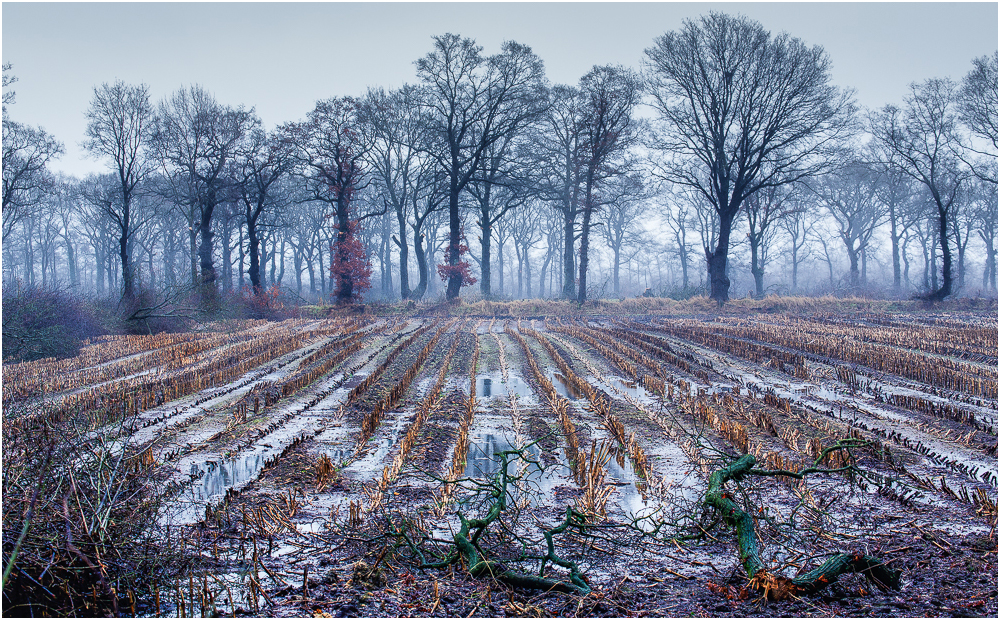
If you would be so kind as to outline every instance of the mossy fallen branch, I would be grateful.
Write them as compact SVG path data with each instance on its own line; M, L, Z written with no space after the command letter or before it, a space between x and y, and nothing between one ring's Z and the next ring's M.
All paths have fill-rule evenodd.
M737 482L747 476L786 475L800 479L809 473L831 473L839 470L827 470L813 467L799 472L755 470L756 458L748 454L711 474L704 504L716 510L724 521L736 529L740 562L751 579L751 586L765 591L765 595L777 600L800 594L811 594L836 581L840 575L847 573L860 573L881 589L899 589L901 571L888 568L878 557L852 553L840 553L830 558L818 568L791 579L769 573L760 556L760 550L753 517L747 512L739 508L725 489L726 482L732 480Z
M534 589L587 595L591 590L577 564L561 557L555 552L554 537L573 527L583 533L587 526L585 516L570 506L566 507L566 516L562 523L543 532L547 547L545 555L527 558L541 560L538 576L506 568L501 562L489 558L478 542L490 526L502 516L507 506L508 486L512 477L507 473L509 460L512 455L523 457L522 450L508 450L499 453L501 464L497 479L492 482L490 492L492 503L484 518L470 518L458 512L461 527L453 537L455 548L445 561L421 564L421 568L439 568L450 564L461 563L468 567L469 574L477 578L490 577L516 588ZM548 562L570 570L569 582L543 577Z

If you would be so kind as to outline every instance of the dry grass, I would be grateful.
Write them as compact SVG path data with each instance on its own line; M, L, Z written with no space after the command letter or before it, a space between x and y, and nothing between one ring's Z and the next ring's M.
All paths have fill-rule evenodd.
M931 305L919 300L872 299L852 296L839 297L827 295L817 297L768 295L762 299L742 298L731 300L721 308L708 296L699 296L681 301L665 298L631 298L620 300L590 300L581 305L573 301L536 299L505 301L480 300L468 303L458 300L447 304L439 301L413 304L401 303L379 305L376 314L440 315L526 318L531 317L576 317L611 314L624 315L737 315L759 313L913 312L930 311L997 311L997 300L962 298Z

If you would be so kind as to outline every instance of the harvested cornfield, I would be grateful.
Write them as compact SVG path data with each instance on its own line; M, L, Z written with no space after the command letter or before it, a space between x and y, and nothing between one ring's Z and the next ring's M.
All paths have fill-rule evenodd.
M447 317L371 317L220 324L199 333L105 338L87 345L76 358L4 366L3 395L5 612L151 615L512 616L543 615L959 615L997 615L997 326L995 313L826 313L727 316ZM142 549L117 545L123 519L142 531ZM842 557L851 570L816 581L809 572ZM759 565L744 562L746 541L755 545ZM147 558L141 576L124 566L137 557ZM880 579L861 558L898 579Z

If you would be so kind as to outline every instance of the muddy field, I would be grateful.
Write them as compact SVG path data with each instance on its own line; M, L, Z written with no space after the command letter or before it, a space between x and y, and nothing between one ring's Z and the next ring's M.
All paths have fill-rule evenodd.
M29 428L38 417L89 411L95 436L110 426L127 429L123 439L108 447L154 479L162 506L155 526L159 546L174 554L145 595L120 603L136 615L363 616L997 616L997 326L995 314L925 312L704 317L611 316L564 319L357 317L230 324L200 333L107 338L86 347L77 358L4 366L4 433ZM748 583L733 528L704 502L711 474L750 453L763 473L728 482L724 495L752 517L767 578ZM772 588L841 552L875 557L900 575L898 590L852 573L814 590ZM471 542L482 564L471 565L460 545L462 519L485 519L495 516ZM518 585L509 575L529 576L555 589ZM799 479L792 475L810 466L817 470Z

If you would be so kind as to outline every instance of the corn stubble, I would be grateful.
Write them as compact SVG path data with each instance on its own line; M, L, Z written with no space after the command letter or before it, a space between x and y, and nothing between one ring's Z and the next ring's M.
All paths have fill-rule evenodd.
M222 423L211 441L233 440L237 454L288 422L284 404L338 372L342 377L310 402L328 395L380 355L386 357L345 395L333 417L350 427L351 456L337 463L324 453L312 455L307 463L310 493L348 492L333 510L333 524L366 532L392 507L394 488L408 478L415 448L428 419L439 414L448 377L463 377L470 387L459 407L450 458L434 473L433 501L405 525L417 541L432 519L450 519L467 498L466 464L478 423L476 382L481 354L495 355L505 384L514 370L529 380L542 406L535 412L557 423L555 442L565 452L578 494L562 525L586 540L587 522L623 518L615 511L608 464L627 460L646 501L698 513L690 501L683 503L654 455L658 442L672 442L688 460L684 466L703 487L702 506L736 529L742 546L749 525L776 521L766 493L791 493L803 506L802 527L836 538L837 519L809 480L818 475L848 494L882 498L909 515L929 496L964 508L997 533L996 475L979 467L978 454L996 457L996 390L996 328L958 319L933 322L875 311L850 317L838 315L681 318L611 314L593 319L567 313L534 329L528 321L489 318L487 335L477 335L484 320L375 321L367 316L320 321L234 322L219 332L106 338L87 344L75 358L10 365L4 367L4 604L17 612L36 613L43 607L63 613L135 613L137 601L169 602L180 615L205 613L240 600L254 614L273 604L267 583L285 581L263 562L259 542L300 535L296 523L308 503L304 489L286 488L259 506L240 504L241 491L230 489L219 503L206 506L204 525L237 527L244 570L243 592L225 592L231 584L174 570L194 542L157 530L157 514L178 490L162 484L164 469L180 454L154 441L132 442L134 430L151 427L175 433L187 427L170 422L186 410L216 398ZM785 576L760 558L747 569L748 587L772 598L808 595L842 572L880 570L882 560L848 554L797 577ZM342 484L346 470L378 434L389 411L412 406L405 433L368 484ZM509 420L518 449L541 439L530 434L522 405L513 394L496 405ZM283 357L310 345L316 347L279 379L248 383ZM658 526L676 541L707 524L675 512ZM539 364L547 357L587 409L560 395ZM512 515L527 514L527 463L522 458L511 483L519 487ZM265 464L268 469L311 447L303 434ZM417 400L410 388L421 375L433 379L428 392ZM645 391L641 396L616 386L606 375L615 374ZM906 430L886 423L893 415L911 420ZM173 580L152 583L152 574L174 574ZM455 356L463 342L471 344L471 356ZM475 566L493 566L487 549ZM891 587L894 574L890 566L880 585ZM635 303L643 312L660 308L656 303Z

